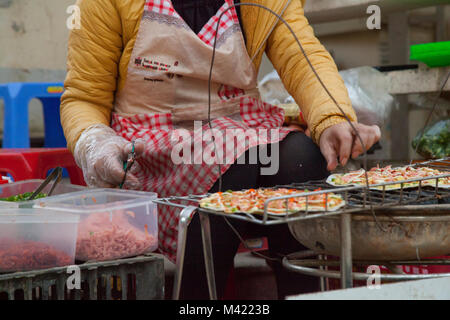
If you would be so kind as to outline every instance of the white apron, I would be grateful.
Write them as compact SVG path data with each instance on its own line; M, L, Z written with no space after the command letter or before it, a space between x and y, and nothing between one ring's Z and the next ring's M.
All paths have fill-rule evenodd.
M261 102L257 88L257 73L247 51L235 9L230 9L221 20L217 41L216 56L212 75L211 116L213 128L223 133L223 140L216 139L214 152L210 152L213 157L220 154L224 160L220 172L216 163L207 163L201 159L212 143L202 142L202 137L193 133L194 121L203 121L201 128L204 132L208 132L208 83L215 31L219 15L232 4L233 0L228 0L215 16L210 19L199 34L195 34L176 12L169 0L147 0L135 45L132 52L124 87L117 93L111 127L120 135L129 140L140 138L146 142L145 152L138 161L143 170L138 175L145 191L157 192L159 197L180 196L206 193L237 158L250 148L258 145L279 142L292 130L283 127L284 115L283 109ZM171 260L175 260L177 239L178 210L166 207L159 207L159 250ZM199 142L204 149L198 152L194 151L189 163L175 163L172 152L179 142L174 139L174 129L186 129L192 139L191 143ZM232 129L257 132L257 136L245 141L246 137L228 138L224 131ZM190 148L198 150L197 145ZM229 148L235 144L238 148Z

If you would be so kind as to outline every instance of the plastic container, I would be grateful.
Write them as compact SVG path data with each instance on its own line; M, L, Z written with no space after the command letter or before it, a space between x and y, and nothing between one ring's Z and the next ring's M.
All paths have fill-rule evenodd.
M38 187L44 180L37 179L35 180L28 180L16 182L0 186L0 198L5 198L29 192L34 192ZM59 183L52 194L52 196L74 192L75 192L87 189L86 187L71 184L63 183ZM4 201L0 200L0 208L9 208L28 207L32 207L34 201L26 201L16 202ZM42 192L44 193L48 193L52 186L52 182L46 186Z
M450 40L445 42L439 42L423 44L413 45L410 48L410 59L420 61L426 64L430 67L442 67L450 65Z
M0 275L0 300L25 300L130 300L164 300L164 282L165 278L164 269L164 256L157 254L148 254L138 257L107 262L95 262L78 265L79 269L80 289L68 290L66 283L74 283L73 272L68 273L66 267L61 267L9 274Z
M156 250L158 246L158 234L157 205L151 201L157 198L156 193L111 189L88 189L87 191L46 198L35 202L35 207L43 207L48 209L78 214L80 218L77 240L76 259L83 261L103 261L135 256Z
M65 266L74 264L75 258L75 248L79 216L41 209L25 209L11 208L9 209L0 209L0 273L6 272L25 271Z

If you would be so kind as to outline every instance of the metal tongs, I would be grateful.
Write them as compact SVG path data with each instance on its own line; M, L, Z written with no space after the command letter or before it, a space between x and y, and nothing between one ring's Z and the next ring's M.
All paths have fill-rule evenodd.
M54 179L55 179L51 188L47 196L51 196L51 195L59 182L61 181L62 177L62 170L64 170L60 167L56 167L56 168L52 170L52 171L45 180L33 193L26 201L30 201L36 198L47 185Z
M132 144L132 149L128 156L127 160L123 162L123 168L125 172L125 174L121 183L119 186L120 189L122 189L126 180L128 172L132 169L131 168L134 164L136 159L135 146L135 142L133 139Z

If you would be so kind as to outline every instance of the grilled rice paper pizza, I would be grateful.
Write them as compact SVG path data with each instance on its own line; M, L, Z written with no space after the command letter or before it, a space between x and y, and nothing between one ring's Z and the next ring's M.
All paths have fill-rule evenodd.
M373 168L367 172L369 183L369 185L373 185L385 183L392 183L394 184L384 186L385 190L397 190L402 188L401 181L417 179L431 178L428 180L423 180L421 183L422 186L436 186L436 178L433 177L450 174L450 171L442 171L427 167L416 167L408 166L393 168L390 165L382 168L378 167ZM335 174L328 176L327 183L335 186L367 185L364 168L359 170L350 172L345 174ZM438 188L450 188L450 177L443 178L439 178ZM417 181L403 183L403 188L414 188L418 187L420 183ZM373 186L369 189L383 190L383 186Z
M266 200L277 197L305 193L309 190L303 190L280 188L278 189L252 189L240 191L230 191L214 193L200 201L200 207L203 208L226 213L239 213L260 214L264 213L264 205ZM331 193L326 194L311 195L307 197L303 196L288 199L276 200L270 202L268 208L268 213L274 215L280 215L304 211L318 212L319 211L335 211L345 206L345 202L341 196Z

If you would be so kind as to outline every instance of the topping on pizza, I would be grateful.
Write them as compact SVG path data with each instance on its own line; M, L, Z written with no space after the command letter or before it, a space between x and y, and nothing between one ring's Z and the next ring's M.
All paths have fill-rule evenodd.
M207 209L229 213L242 213L259 214L264 213L264 205L267 200L283 196L299 195L294 197L286 199L280 199L269 202L267 212L274 215L282 215L288 213L292 213L300 211L335 211L344 206L345 202L341 196L332 193L304 196L300 195L310 191L306 190L289 189L283 188L277 189L251 189L240 191L230 191L214 193L200 201L200 207ZM319 189L314 191L321 191Z
M402 184L397 182L402 182L408 180L430 178L422 181L421 186L436 186L436 178L432 178L435 177L450 174L448 171L439 171L439 170L427 167L417 167L407 166L395 168L388 166L381 168L378 166L367 171L368 181L369 185L374 185L386 183L393 183L384 187L387 190L396 190L402 188ZM330 176L327 180L328 183L335 186L362 185L366 185L367 183L364 169L344 174L335 174ZM450 177L438 178L438 186L444 188L450 188ZM403 182L403 188L414 188L419 186L419 181L412 182ZM378 186L376 187L372 187L371 189L383 190L383 186Z

